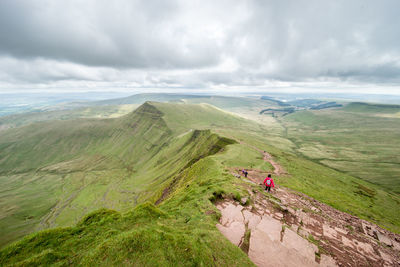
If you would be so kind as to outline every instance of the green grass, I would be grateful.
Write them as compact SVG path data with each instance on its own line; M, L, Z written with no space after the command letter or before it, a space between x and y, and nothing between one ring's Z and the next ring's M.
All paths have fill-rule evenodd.
M0 137L0 146L4 146L0 153L0 164L1 168L0 185L4 185L0 191L0 210L4 211L0 221L2 238L0 244L3 245L37 229L43 229L48 227L67 226L77 222L81 217L92 210L103 207L117 209L122 211L127 210L138 204L149 200L154 201L161 196L163 188L168 185L173 177L191 164L206 156L217 152L230 142L206 130L202 131L195 130L181 137L177 137L167 126L163 118L163 114L150 104L146 104L132 114L117 119L97 120L76 120L64 122L44 122L5 131Z
M246 254L229 242L215 227L217 210L209 199L218 190L222 188L227 192L236 190L231 183L229 176L224 175L223 166L214 157L207 157L199 161L182 173L178 186L171 196L158 208L148 203L140 205L128 212L123 214L110 210L100 210L87 215L75 226L67 228L60 228L48 230L31 235L16 243L0 251L0 264L5 265L15 265L19 266L34 265L74 265L78 264L86 266L98 265L103 266L131 265L148 266L253 266ZM208 210L215 211L209 215L205 215Z
M383 189L400 194L400 148L399 144L400 136L400 122L399 118L381 116L385 114L400 112L400 108L396 106L375 105L358 103L352 103L341 109L310 111L302 111L285 117L280 120L287 130L287 136L296 146L296 150L309 158L336 169L370 182Z
M55 120L62 120L62 121L81 118L113 118L122 116L127 114L135 109L140 105L136 104L127 104L125 105L114 105L96 106L80 107L72 109L50 110L40 110L32 112L29 112L0 117L0 131L3 127L3 129L19 127L37 122Z
M398 113L400 110L400 105L396 105L378 104L374 104L358 102L353 102L345 106L344 110L349 112L368 113L376 114L377 113Z
M274 178L276 183L304 193L336 208L376 223L395 232L400 233L399 197L381 187L303 157L295 152L298 142L287 141L275 131L268 131L269 127L222 111L209 105L146 103L132 113L116 119L85 119L60 122L44 122L0 132L0 162L1 172L0 209L5 215L0 220L3 245L37 229L65 226L69 227L46 230L29 236L0 250L0 265L69 265L73 264L92 265L213 265L251 265L246 255L226 240L215 227L220 214L212 203L219 198L239 198L249 195L242 182L229 173L230 168L255 168L270 172L273 168L263 161L260 153L250 146L268 151L290 174ZM314 127L316 118L312 118L307 127ZM83 219L84 215L100 208L108 208L89 214ZM243 141L243 144L235 143L228 138ZM160 202L158 208L152 205Z

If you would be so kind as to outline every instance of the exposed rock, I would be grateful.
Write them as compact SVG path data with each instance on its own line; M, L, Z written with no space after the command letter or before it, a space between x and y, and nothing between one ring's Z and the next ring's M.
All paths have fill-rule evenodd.
M362 252L367 253L374 257L375 252L373 248L370 244L362 242L358 242L356 246L357 246L357 250L360 251L364 251Z
M393 247L394 249L399 251L400 253L400 243L396 241L392 241L393 245Z
M275 217L280 220L281 219L283 218L283 214L278 212L274 214L274 218Z
M316 262L305 257L293 249L286 248L279 240L271 240L270 235L258 228L252 233L250 240L249 257L256 265L261 267L266 266L300 266L298 267L305 266L319 266Z
M356 247L356 245L353 241L349 239L344 236L340 237L342 238L342 242L344 246L350 247L355 249Z
M377 232L378 240L388 246L393 246L392 240L388 237L385 235L379 232Z
M239 246L245 235L246 227L251 231L248 254L249 258L258 266L372 266L400 266L400 235L392 233L370 222L358 218L352 215L339 211L304 194L277 185L268 197L254 189L254 185L261 185L267 174L261 170L251 169L246 180L243 176L241 180L246 181L243 186L249 191L253 205L244 209L242 206L227 202L218 206L222 215L220 222L216 227L234 243ZM264 156L264 161L270 161L273 157L264 151L259 150ZM321 254L317 264L316 257L317 248ZM310 234L315 241L309 243ZM384 246L377 243L378 238ZM286 224L283 230L282 220ZM319 244L315 246L314 242ZM240 202L244 202L244 198Z
M300 220L304 223L303 224L313 225L317 225L319 222L308 215L308 214L301 211L299 212L299 216Z
M337 231L329 226L325 224L323 226L323 235L329 238L334 239L338 239Z
M309 242L305 239L301 237L296 233L290 229L286 228L284 232L283 239L283 245L287 248L292 249L296 251L304 257L308 258L311 262L315 260L315 253L319 251L318 250L317 246Z
M252 206L244 207L233 201L228 201L216 205L222 214L218 228L233 244L240 246L244 239L246 228L251 231L248 253L249 258L258 266L400 266L400 243L395 240L400 236L389 232L373 224L337 210L302 195L294 194L281 188L272 194L277 198L284 197L288 212L282 213L280 202L273 199L266 198L264 194L256 192L251 196ZM316 213L311 212L307 213L302 211L310 208L315 205L320 212ZM308 240L311 234L322 250ZM370 236L373 236L387 246L381 246ZM319 258L319 264L316 260L317 251L323 252ZM286 223L283 229L283 219Z
M306 238L311 234L307 229L301 228L298 230L299 235L304 237Z
M327 267L336 267L338 266L333 258L329 256L322 254L321 257L320 262L320 266Z
M217 227L224 236L230 241L237 246L239 245L245 233L245 225L241 222L232 222L228 227L218 224L216 225Z
M245 224L248 224L248 229L253 230L255 229L258 224L259 224L261 220L261 216L259 216L247 210L244 210L243 213L245 221L244 220Z
M376 231L376 229L368 223L363 221L362 223L362 227L365 233L370 236L375 238L378 239Z
M349 232L341 228L337 227L333 228L338 232L342 234L343 235L345 235Z
M258 225L257 224L256 230L263 232L265 232L269 239L273 241L280 241L281 238L282 224L278 221L267 215L263 215L262 219Z
M315 212L316 212L320 211L315 207L311 207L311 210Z
M236 205L229 203L227 203L226 206L221 209L221 224L224 226L229 226L229 224L235 221L239 222L243 222L244 220L244 218L242 212L243 207L239 205L236 206Z
M380 255L384 262L384 266L393 266L392 258L391 256L387 254L382 251L379 251Z

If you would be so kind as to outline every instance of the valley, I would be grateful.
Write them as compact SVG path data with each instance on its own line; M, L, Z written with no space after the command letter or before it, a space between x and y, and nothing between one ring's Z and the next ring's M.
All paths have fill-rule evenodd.
M398 106L371 106L366 109L360 103L344 103L343 107L333 107L313 110L303 107L291 114L274 116L259 113L262 109L279 108L279 104L269 99L210 96L142 95L133 102L134 97L68 110L21 114L2 117L1 122L5 126L0 132L0 198L2 247L40 229L45 231L30 235L18 242L5 247L0 253L0 260L8 264L40 262L51 259L60 262L93 264L101 253L104 257L103 264L120 264L124 261L144 262L150 257L154 264L183 262L189 264L218 262L223 265L238 261L244 265L251 264L245 254L236 256L237 248L222 237L215 226L219 219L220 212L213 204L220 199L239 201L243 198L251 199L246 181L238 180L231 172L246 167L251 175L273 173L276 184L284 190L294 190L338 210L363 219L395 233L400 233L398 178L397 136L399 132L396 115ZM141 244L156 241L162 245L149 245L144 253L119 253L128 243L137 248L139 244L132 240L140 240ZM171 258L165 254L154 257L162 246L161 251L181 251ZM39 250L35 248L37 242L48 244ZM384 140L377 138L383 131L386 135ZM62 240L60 248L54 245ZM283 169L277 172L277 166Z

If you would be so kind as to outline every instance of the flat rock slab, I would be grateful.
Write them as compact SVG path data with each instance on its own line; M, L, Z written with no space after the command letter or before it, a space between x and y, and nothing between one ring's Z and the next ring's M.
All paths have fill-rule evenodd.
M244 222L244 218L242 212L243 207L239 205L235 205L231 203L226 203L225 207L219 206L216 207L221 210L221 224L228 227L232 222Z
M245 210L243 211L244 219L245 224L248 224L248 229L253 230L255 229L260 222L261 220L261 216L259 216L247 210Z
M320 266L327 267L336 267L338 266L333 258L329 256L323 254L321 255Z
M268 236L270 240L275 241L280 241L282 228L282 224L277 220L267 215L264 215L261 220L259 224L257 225L256 230L263 232Z
M290 229L286 228L284 232L282 243L286 248L295 250L296 251L303 256L311 261L315 261L315 254L318 250L317 246L309 242L305 239L300 236Z
M296 266L300 267L319 266L315 261L312 261L300 254L296 250L285 247L279 240L271 240L270 236L265 231L261 231L258 227L252 234L250 240L250 244L248 256L256 265L261 267L268 266L274 266L279 267L283 266L288 267Z
M393 246L392 240L390 238L383 234L379 232L377 232L377 234L379 241L387 245L388 246Z
M216 226L225 237L231 242L237 246L239 246L240 243L245 233L245 225L241 222L232 222L228 227L218 224Z

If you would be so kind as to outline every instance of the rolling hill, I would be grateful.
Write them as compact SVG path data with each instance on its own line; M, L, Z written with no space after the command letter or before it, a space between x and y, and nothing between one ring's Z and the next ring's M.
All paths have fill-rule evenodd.
M221 198L240 200L244 197L249 198L247 183L231 174L244 167L265 174L275 169L260 156L260 151L267 151L286 171L275 178L277 184L308 195L335 208L378 224L394 232L400 233L399 196L371 183L303 157L291 147L276 141L279 134L278 126L272 131L271 126L246 119L207 104L169 103L146 102L134 111L124 116L110 119L79 119L60 121L46 121L6 130L0 131L0 211L1 241L3 246L27 234L42 229L47 230L29 235L17 242L7 246L0 251L0 263L25 265L48 264L119 265L124 264L177 265L252 265L245 253L227 241L215 227L220 214L213 203Z
M66 121L44 122L3 132L0 138L1 178L2 189L1 193L3 216L1 222L3 235L2 243L23 235L35 228L45 228L51 226L67 225L75 222L89 211L101 207L107 207L122 210L158 196L159 192L172 177L181 171L187 165L211 153L216 153L224 142L229 142L208 131L193 131L178 138L168 126L162 117L163 113L147 102L134 112L118 119L99 120L89 119Z

